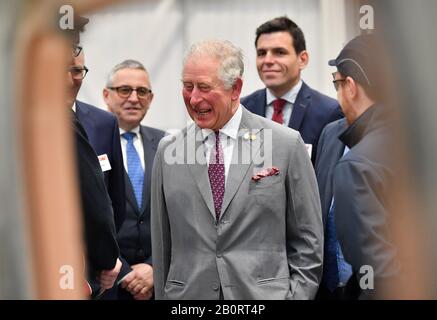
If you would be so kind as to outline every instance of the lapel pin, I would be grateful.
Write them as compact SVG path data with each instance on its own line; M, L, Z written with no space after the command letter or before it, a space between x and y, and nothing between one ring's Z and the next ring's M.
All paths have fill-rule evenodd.
M243 139L248 140L249 140L253 141L257 139L257 136L255 134L251 134L248 132L246 132L243 137Z

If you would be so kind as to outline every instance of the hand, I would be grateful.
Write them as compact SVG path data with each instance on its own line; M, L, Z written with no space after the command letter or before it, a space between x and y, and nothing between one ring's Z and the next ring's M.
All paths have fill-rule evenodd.
M99 278L100 285L102 289L108 289L112 288L117 277L120 271L122 264L121 262L118 258L115 267L111 270L103 270L100 275Z
M153 287L154 283L153 278L153 269L150 265L143 263L131 266L133 270L126 276L121 284L122 288L123 288L130 292L136 300L147 300L151 298L153 291Z

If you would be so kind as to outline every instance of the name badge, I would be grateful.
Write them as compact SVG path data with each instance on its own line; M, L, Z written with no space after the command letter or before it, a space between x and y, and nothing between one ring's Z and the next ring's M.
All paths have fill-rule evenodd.
M107 154L102 154L104 155L99 155L98 157L101 168L103 172L111 170L111 167Z
M305 144L309 157L311 158L312 152L312 146L313 148L312 144Z

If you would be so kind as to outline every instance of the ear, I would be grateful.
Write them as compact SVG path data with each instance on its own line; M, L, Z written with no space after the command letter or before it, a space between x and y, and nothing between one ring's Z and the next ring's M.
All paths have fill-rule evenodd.
M299 68L301 70L303 70L307 65L309 61L309 55L307 51L305 50L304 50L298 54Z
M243 80L240 78L238 78L235 82L233 86L232 87L232 93L231 97L232 101L235 101L239 99L242 89L243 84Z
M345 88L348 95L351 99L355 99L358 93L358 84L350 77L346 77L346 79Z
M149 106L153 100L154 96L154 95L155 94L151 93L149 99Z
M112 109L109 102L109 90L106 88L104 88L102 93L103 97L104 100L106 105L107 105L109 111L112 112Z

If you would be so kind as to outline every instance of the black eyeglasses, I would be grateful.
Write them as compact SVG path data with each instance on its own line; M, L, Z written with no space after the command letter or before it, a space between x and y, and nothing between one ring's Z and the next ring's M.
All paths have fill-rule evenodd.
M73 51L73 55L74 57L78 57L81 52L83 48L80 46L74 44L72 45Z
M335 79L337 80L333 80L333 83L336 91L338 91L339 87L339 83L342 82L346 81L346 79Z
M73 79L77 80L81 80L84 79L89 70L86 66L82 67L74 66L68 69Z
M115 90L119 96L120 97L125 99L126 98L130 97L133 91L136 91L138 98L144 99L148 97L148 95L152 93L152 92L149 88L145 87L131 88L133 87L127 86L120 86L118 87L108 87L108 89L113 90Z

